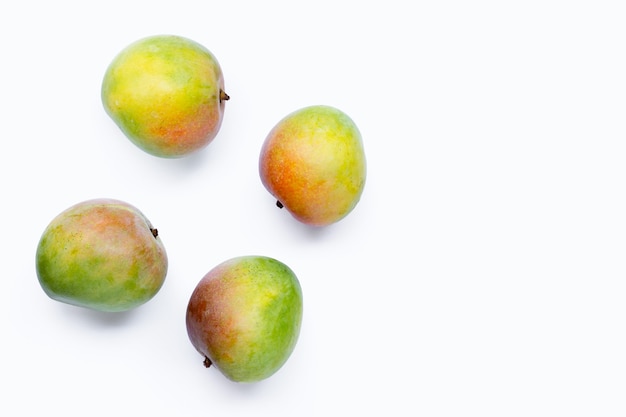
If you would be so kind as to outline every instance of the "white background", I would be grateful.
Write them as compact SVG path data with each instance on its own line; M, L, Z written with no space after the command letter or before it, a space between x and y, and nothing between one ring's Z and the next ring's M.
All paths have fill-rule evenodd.
M1 415L128 416L137 415L294 416L331 415L446 416L621 416L626 414L626 14L623 1L326 1L118 1L96 2L24 0L0 6L1 225ZM100 84L107 65L122 48L141 37L163 33L188 36L216 54L224 72L229 100L220 133L211 145L196 156L175 160L158 159L137 149L106 116L100 101ZM170 267L165 285L153 300L130 313L107 316L50 301L39 287L33 264L37 241L50 219L70 205L94 197L119 198L139 207L158 229L169 255ZM271 255L289 265L300 278L306 310L300 340L286 366L268 380L247 386L230 382L213 368L206 370L187 337L183 318L190 293L205 272L230 257L249 254ZM347 219L319 231L307 228L276 207L257 176L258 153L267 132L285 114L309 104L330 104L348 113L361 129L368 161L368 178L361 201Z

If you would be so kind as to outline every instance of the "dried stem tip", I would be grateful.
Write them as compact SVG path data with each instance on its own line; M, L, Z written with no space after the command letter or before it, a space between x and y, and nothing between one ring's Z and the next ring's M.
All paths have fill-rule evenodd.
M230 96L227 94L222 90L220 90L220 94L219 99L220 97L220 102L227 101L230 99Z

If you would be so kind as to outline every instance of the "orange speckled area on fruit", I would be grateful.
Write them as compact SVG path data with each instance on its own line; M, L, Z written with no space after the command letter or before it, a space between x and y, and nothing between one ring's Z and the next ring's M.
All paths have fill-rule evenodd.
M215 57L204 47L190 40L174 36L156 36L137 41L119 53L108 67L102 86L102 98L105 109L127 136L140 147L153 154L166 157L176 157L188 154L205 146L213 140L221 124L225 104L220 99L220 91L225 87L221 69Z
M262 148L259 163L259 170L263 184L296 218L305 223L316 226L326 225L337 221L349 213L359 201L364 186L366 174L366 161L360 133L354 123L348 116L336 109L326 106L312 106L292 113L280 121L268 134Z

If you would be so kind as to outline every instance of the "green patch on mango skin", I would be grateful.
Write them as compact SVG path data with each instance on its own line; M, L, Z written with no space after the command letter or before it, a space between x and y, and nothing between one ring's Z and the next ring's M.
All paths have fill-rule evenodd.
M55 217L45 229L38 244L36 254L36 271L41 287L50 298L68 304L101 311L116 312L133 309L153 298L163 285L167 273L168 263L165 249L159 237L154 235L154 228L141 212L127 203L110 199L95 199L76 204Z
M206 358L205 365L215 365L228 379L238 382L255 382L268 378L282 367L294 349L299 335L303 312L302 291L297 277L290 268L275 259L261 256L243 256L226 261L212 269L198 284L189 300L186 319L189 338L196 349Z

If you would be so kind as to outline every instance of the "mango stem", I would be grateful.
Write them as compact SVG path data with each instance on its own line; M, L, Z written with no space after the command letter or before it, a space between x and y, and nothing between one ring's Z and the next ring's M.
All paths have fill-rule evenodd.
M203 363L206 368L209 368L212 364L211 360L207 357L205 356Z

